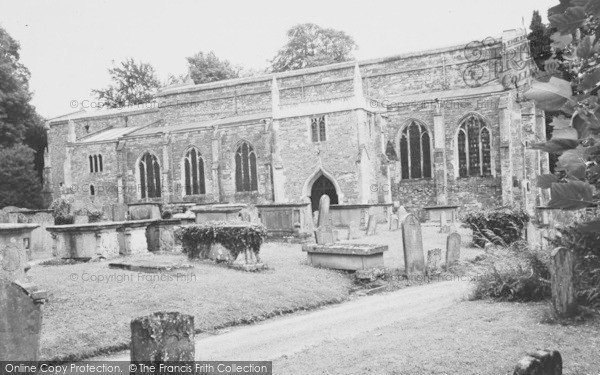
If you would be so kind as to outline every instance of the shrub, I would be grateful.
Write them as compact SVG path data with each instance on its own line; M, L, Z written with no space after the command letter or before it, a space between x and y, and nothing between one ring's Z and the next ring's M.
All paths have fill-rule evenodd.
M523 241L513 243L508 249L495 250L488 254L483 259L486 264L486 271L483 277L478 277L472 299L484 299L488 298L501 301L518 302L539 301L551 297L551 290L549 264L550 260L548 254L541 251L530 250Z
M522 231L530 219L527 213L522 210L517 210L503 207L486 210L481 210L469 212L463 217L463 222L473 231L473 242L475 246L483 247L488 243L504 246L508 246L522 239Z
M549 241L553 247L563 247L573 250L576 258L575 275L575 287L577 300L579 304L595 308L600 308L600 235L590 232L579 230L577 225L565 228L559 228L557 236Z
M235 224L224 222L214 222L205 224L190 226L183 228L180 233L183 249L190 259L199 258L205 258L212 244L217 243L221 244L230 251L234 259L241 253L250 250L258 257L262 243L266 235L266 230L264 226L256 224L245 225Z
M52 213L54 220L55 225L73 224L74 220L74 216L72 212L72 207L71 203L67 200L63 198L56 198L51 204L49 208L53 211Z
M25 145L17 144L12 147L6 148L0 147L0 207L11 206L15 206L27 208L38 208L42 207L42 186L34 167L34 151ZM0 126L3 120L0 116Z

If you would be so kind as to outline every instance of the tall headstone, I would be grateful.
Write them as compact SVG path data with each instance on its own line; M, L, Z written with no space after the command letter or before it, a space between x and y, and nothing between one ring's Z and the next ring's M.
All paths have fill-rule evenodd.
M359 230L360 230L359 225L356 221L353 220L349 222L348 227L348 238L346 239L350 240L355 239L360 237Z
M367 236L371 236L376 234L377 230L377 219L375 215L374 214L370 214L368 218L366 233Z
M11 361L37 361L39 354L42 319L42 305L46 299L46 292L38 290L34 285L24 283L7 281L0 278L0 359Z
M325 195L322 195L319 201L319 212L317 225L319 227L323 226L327 224L331 224L329 210L330 212L330 199L328 195L324 194Z
M438 248L435 249L429 250L428 249L427 256L426 275L431 276L440 273L441 263L441 254L442 250Z
M558 317L566 317L573 316L577 311L577 306L575 298L574 277L574 256L573 252L563 247L558 247L552 251L551 255L552 265L551 279L552 297L553 306Z
M461 240L461 236L457 232L453 232L448 235L447 240L446 261L446 265L449 266L459 261L460 259Z
M188 315L177 312L157 312L150 315L136 318L131 321L131 344L130 359L133 364L141 362L160 363L169 361L194 361L195 354L194 329L194 320L193 316Z
M406 274L408 275L416 273L423 274L425 269L421 225L417 217L409 213L404 219L402 223L403 244L404 252L404 257Z
M335 233L331 224L331 220L329 215L330 201L329 196L323 195L320 199L319 205L318 218L318 226L315 232L315 237L317 244L330 244L335 242L337 234Z

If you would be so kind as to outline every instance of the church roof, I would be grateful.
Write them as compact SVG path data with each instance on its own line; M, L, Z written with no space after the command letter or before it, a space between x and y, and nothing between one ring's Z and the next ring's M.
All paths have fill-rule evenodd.
M124 136L139 129L141 127L120 127L118 128L111 128L97 132L88 136L78 140L77 142L80 143L107 142L116 141L120 138Z
M127 135L129 137L134 137L176 132L190 130L201 128L210 128L214 126L230 125L242 123L250 123L260 121L260 120L272 118L272 112L260 112L262 113L257 113L235 116L214 119L200 122L169 126L170 125L155 127L144 127Z

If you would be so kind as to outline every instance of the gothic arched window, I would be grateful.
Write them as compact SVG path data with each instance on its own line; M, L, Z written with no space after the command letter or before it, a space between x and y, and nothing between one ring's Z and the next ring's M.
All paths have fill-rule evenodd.
M430 136L425 126L413 121L402 130L400 138L400 159L402 179L431 178L432 177Z
M159 163L156 157L148 152L146 152L141 158L138 165L139 171L141 198L155 198L161 196L161 176Z
M462 121L459 127L457 138L458 165L459 177L480 176L486 176L491 175L491 137L490 132L481 118L475 115L470 115Z
M237 149L235 154L236 180L236 191L240 192L253 191L258 191L257 175L256 155L251 145L244 141Z
M184 160L184 177L185 195L192 195L205 194L205 187L204 164L200 153L197 149L193 148L186 153Z

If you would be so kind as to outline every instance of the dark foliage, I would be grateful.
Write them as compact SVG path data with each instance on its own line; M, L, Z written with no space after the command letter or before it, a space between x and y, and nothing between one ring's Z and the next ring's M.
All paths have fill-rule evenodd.
M42 204L41 185L34 167L34 151L25 145L17 144L8 148L0 148L0 207L10 206L14 206L26 208L41 208Z
M463 219L464 223L473 230L473 242L475 246L483 247L488 243L492 243L498 245L506 246L522 239L522 233L523 229L530 219L527 213L522 210L506 208L502 207L493 209L468 212Z
M217 243L221 244L230 251L234 259L241 253L250 250L255 254L259 254L261 246L266 236L266 229L261 225L240 225L224 222L215 222L202 225L196 225L183 228L180 234L183 247L183 251L187 253L190 259L205 258L212 244Z

